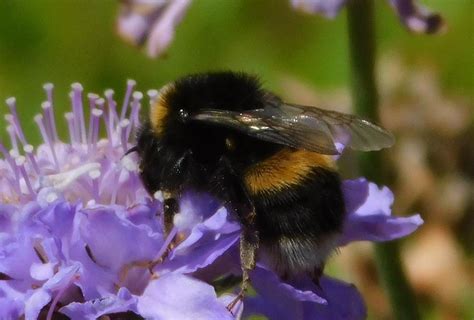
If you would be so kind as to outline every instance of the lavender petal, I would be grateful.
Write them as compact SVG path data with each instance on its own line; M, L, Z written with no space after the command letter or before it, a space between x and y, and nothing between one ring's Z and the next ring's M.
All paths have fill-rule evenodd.
M429 10L422 6L418 4L416 0L390 0L390 3L396 10L402 23L409 29L412 31L422 33L435 33L441 30L444 24L443 20L439 14L430 12Z
M74 302L62 307L59 311L72 319L77 319L94 320L106 314L130 311L138 313L136 306L138 301L137 297L133 295L125 288L120 288L117 294L103 297L82 303Z
M229 320L234 318L223 303L218 300L213 287L205 283L183 275L170 273L150 282L142 296L138 297L138 308L139 314L146 318L158 319L209 320Z

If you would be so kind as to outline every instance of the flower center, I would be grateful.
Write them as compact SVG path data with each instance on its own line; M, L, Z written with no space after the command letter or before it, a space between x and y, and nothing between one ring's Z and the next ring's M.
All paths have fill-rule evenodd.
M126 93L120 109L114 97L114 90L105 90L103 98L96 94L89 93L85 104L82 84L74 83L70 92L71 110L65 114L68 131L68 142L62 141L57 131L53 97L53 84L45 84L46 100L41 105L41 112L33 117L43 142L35 149L28 141L21 126L17 112L16 99L10 98L6 100L10 112L5 116L10 143L9 148L0 141L0 173L0 203L23 203L40 198L48 203L62 197L70 201L82 201L86 204L116 204L129 206L146 200L148 195L141 185L137 173L138 169L135 155L123 155L131 147L130 138L139 124L139 116L143 94L134 90L136 83L130 79L127 83ZM150 90L148 94L151 104L157 97L156 90ZM101 128L105 132L106 138L100 138Z

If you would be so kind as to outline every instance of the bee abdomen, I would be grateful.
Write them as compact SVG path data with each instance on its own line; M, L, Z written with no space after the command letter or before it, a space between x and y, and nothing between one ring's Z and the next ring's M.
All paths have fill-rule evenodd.
M281 273L310 271L321 264L336 246L336 239L342 230L345 213L344 201L341 189L341 184L339 176L334 170L322 167L315 167L297 184L291 185L272 193L262 193L254 196L257 214L257 223L263 247L274 268Z

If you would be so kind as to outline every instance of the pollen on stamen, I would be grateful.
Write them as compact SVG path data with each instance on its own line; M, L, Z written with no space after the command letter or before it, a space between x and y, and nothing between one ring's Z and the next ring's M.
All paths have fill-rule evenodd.
M59 164L55 148L46 130L46 128L44 124L44 120L42 115L40 114L36 114L38 115L34 116L34 120L37 124L44 142L48 145L50 151L53 158L54 163L57 169L59 170Z

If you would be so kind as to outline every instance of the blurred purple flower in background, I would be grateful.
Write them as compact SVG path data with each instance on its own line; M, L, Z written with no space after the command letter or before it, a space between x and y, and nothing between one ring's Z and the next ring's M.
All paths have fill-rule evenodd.
M285 282L261 264L250 274L257 295L247 297L232 315L225 307L236 296L215 291L211 283L228 275L240 275L238 248L240 227L217 201L205 194L186 193L180 200L181 212L175 216L173 229L168 236L164 237L160 191L150 198L139 181L137 162L133 154L123 156L130 146L129 139L138 124L143 95L134 91L135 81L129 81L124 102L118 108L112 90L105 90L104 98L88 93L86 113L82 85L73 83L70 95L72 111L65 114L69 132L68 142L63 142L58 136L53 106L52 84L45 85L47 100L42 105L42 112L35 117L43 142L36 150L29 144L20 124L14 97L6 100L11 112L5 117L11 142L9 148L0 142L0 250L0 318L52 319L62 314L74 319L95 319L106 314L112 319L122 316L157 319L233 319L260 313L274 319L333 319L364 319L366 314L364 302L354 286L323 276L318 287L305 277ZM340 245L359 240L384 241L402 237L416 230L423 223L419 215L403 218L391 217L392 193L386 188L380 188L364 179L344 181L343 186L348 214ZM149 94L151 104L157 97L157 92L152 89ZM168 246L173 240L173 249L166 255ZM102 130L107 138L99 138Z
M412 31L422 33L434 33L440 30L443 25L443 20L439 14L431 12L423 6L418 4L416 0L389 0L390 4L397 12L402 23ZM296 9L308 13L318 13L330 18L334 18L348 2L350 0L291 0L291 4Z
M147 54L151 57L155 57L161 55L168 47L173 39L176 27L181 20L192 0L125 0L121 7L117 25L118 32L122 38L137 46L145 46Z
M117 24L117 30L120 36L128 42L136 46L145 47L147 54L151 57L157 57L164 53L173 39L176 27L180 23L192 0L123 0L121 6ZM412 31L422 33L434 33L442 29L443 21L439 14L431 12L423 6L418 4L416 0L389 0L390 4L397 12L402 23ZM333 19L350 0L290 0L293 8L311 14L317 13Z

